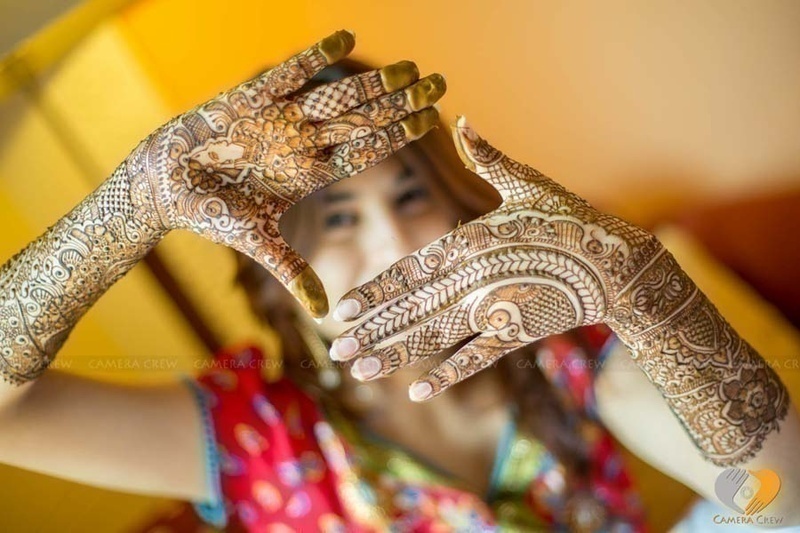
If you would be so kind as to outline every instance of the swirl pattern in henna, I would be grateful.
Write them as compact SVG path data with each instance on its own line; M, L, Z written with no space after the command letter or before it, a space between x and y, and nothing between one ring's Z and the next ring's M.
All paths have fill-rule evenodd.
M436 73L421 80L415 64L405 61L296 94L308 80L327 65L347 55L354 47L353 35L342 30L273 69L168 122L139 145L106 182L54 226L0 268L0 372L5 380L18 384L35 378L48 366L78 320L105 291L136 264L171 229L187 229L250 255L277 276L313 315L327 313L327 300L319 279L282 238L278 230L279 217L303 197L331 183L375 165L434 126L439 116L431 106L445 93L444 79Z
M752 456L787 413L788 397L780 380L748 344L739 338L652 234L617 218L600 213L583 200L535 170L508 158L460 122L454 138L465 164L498 189L504 201L496 211L461 226L439 240L406 257L369 282L345 294L336 311L342 319L367 318L334 341L331 356L342 361L360 356L353 364L352 373L360 379L372 379L392 373L400 367L434 355L465 340L469 342L411 386L412 399L428 399L495 362L506 353L543 337L583 325L607 323L629 347L636 362L659 390L705 457L720 465L736 464Z
M420 80L416 65L406 61L315 88L304 94L290 95L329 62L322 45L306 51L254 81L247 82L169 123L151 153L161 214L168 228L185 228L232 247L256 259L284 283L316 317L325 315L328 308L321 283L305 262L283 241L278 229L280 217L299 200L321 188L377 164L434 125L437 115L431 107L445 92L444 78L435 74Z
M696 287L668 252L662 251L642 274L622 292L608 323L629 348L638 365L658 388L702 453L715 464L723 466L738 464L752 458L760 448L765 437L779 428L779 422L787 415L789 402L788 393L777 375L748 343L739 337L714 306Z
M41 236L0 268L0 373L6 381L17 384L36 378L46 369L78 320L103 293L137 263L166 233L152 209L132 199L150 199L149 184L141 172L139 150L90 196Z

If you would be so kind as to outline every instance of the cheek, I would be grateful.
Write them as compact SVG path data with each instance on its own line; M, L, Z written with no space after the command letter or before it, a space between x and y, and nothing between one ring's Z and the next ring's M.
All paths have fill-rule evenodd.
M406 255L442 237L455 228L456 224L455 222L446 210L441 210L433 209L429 213L415 218L411 224L413 237L409 239L412 246Z
M335 307L341 297L348 291L356 286L362 260L362 251L355 245L349 244L323 247L309 259L309 263L319 276L326 290L331 310ZM326 337L333 338L345 330L349 326L333 319L331 311L325 318L319 328Z

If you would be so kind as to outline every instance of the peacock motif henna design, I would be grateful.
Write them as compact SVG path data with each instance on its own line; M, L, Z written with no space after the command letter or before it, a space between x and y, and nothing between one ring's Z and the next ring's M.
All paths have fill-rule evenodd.
M6 381L21 383L36 377L48 366L78 320L105 291L136 264L169 230L186 229L250 255L274 274L314 316L327 314L327 299L319 279L303 259L284 242L277 227L281 216L295 203L316 190L375 165L434 126L439 116L431 106L445 93L444 77L436 74L420 79L416 64L406 61L300 92L305 83L326 66L346 56L354 46L353 34L341 30L264 74L242 84L167 123L141 142L107 181L43 235L0 267L0 373Z
M470 341L410 386L410 396L416 401L432 398L454 384L491 365L507 353L543 337L584 325L607 323L630 349L635 361L659 390L705 457L719 465L737 464L754 455L788 410L788 395L782 383L759 355L737 335L653 235L618 218L598 212L585 201L537 171L508 158L475 134L461 117L453 134L464 164L498 189L504 202L495 211L459 227L437 241L404 258L371 281L345 294L336 309L338 319L367 318L335 340L330 353L335 360L355 359L351 372L359 379L375 379L465 341Z

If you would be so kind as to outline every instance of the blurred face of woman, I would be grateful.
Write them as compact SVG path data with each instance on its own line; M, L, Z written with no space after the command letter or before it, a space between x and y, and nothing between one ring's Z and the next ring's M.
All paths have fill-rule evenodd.
M325 286L332 308L347 291L369 280L403 257L450 231L457 221L457 215L448 200L436 186L432 173L436 171L415 151L407 149L357 176L338 183L320 192L319 208L316 246L308 259ZM349 326L334 320L330 312L319 328L326 337L333 338Z

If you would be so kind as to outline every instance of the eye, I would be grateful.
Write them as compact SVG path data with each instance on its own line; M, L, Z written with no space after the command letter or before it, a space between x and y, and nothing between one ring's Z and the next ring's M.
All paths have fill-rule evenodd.
M398 208L404 209L419 205L427 201L430 197L429 191L424 187L415 187L408 189L403 192L396 198L395 203Z
M335 229L355 226L358 222L358 217L354 213L344 212L335 212L337 213L332 213L326 216L324 220L324 229Z

